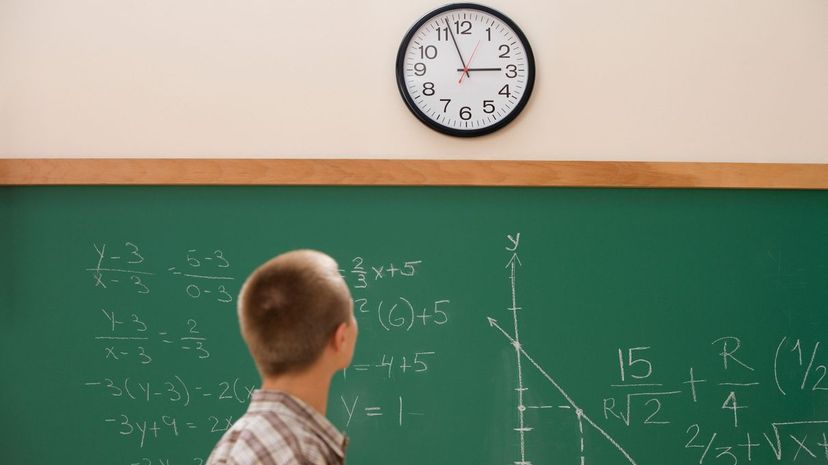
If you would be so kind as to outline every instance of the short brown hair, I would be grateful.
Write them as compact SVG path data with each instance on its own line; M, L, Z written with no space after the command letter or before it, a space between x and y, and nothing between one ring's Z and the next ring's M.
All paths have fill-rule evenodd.
M248 278L242 287L238 302L238 311L242 335L262 376L273 376L300 370L309 366L319 357L332 334L340 324L350 321L352 313L352 303L350 293L339 272L336 262L324 253L311 250L297 250L277 256L257 268Z

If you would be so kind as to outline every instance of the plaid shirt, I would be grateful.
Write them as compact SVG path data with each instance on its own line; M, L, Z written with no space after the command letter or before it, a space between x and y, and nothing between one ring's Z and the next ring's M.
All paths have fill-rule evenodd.
M270 390L255 390L246 413L224 434L215 447L205 465L344 465L344 451L348 440L323 416L299 399L282 392Z

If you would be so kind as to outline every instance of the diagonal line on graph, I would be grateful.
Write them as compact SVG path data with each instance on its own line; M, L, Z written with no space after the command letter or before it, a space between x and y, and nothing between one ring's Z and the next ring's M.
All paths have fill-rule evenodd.
M573 408L576 412L580 412L580 416L585 420L611 443L627 460L632 465L637 465L633 458L628 454L629 453L605 431L592 420L574 401L568 394L523 348L521 344L513 338L497 324L497 320L487 317L490 326L497 328L524 357L551 383Z

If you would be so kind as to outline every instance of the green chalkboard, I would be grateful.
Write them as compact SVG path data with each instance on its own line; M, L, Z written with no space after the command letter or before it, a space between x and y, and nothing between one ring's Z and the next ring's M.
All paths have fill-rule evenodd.
M236 294L248 271L266 259L288 249L311 247L336 257L353 293L361 333L353 365L334 379L327 415L350 436L349 464L652 464L825 463L828 452L828 266L828 191L367 187L8 187L0 189L0 371L0 412L4 464L200 465L225 427L245 410L249 392L259 381L239 334L235 311Z

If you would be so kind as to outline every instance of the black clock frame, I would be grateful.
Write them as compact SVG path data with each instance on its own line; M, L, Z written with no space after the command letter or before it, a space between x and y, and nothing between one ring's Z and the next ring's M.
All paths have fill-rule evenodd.
M535 78L535 62L531 47L526 37L520 28L508 17L496 10L485 6L473 3L455 3L438 8L426 14L412 26L401 42L396 59L396 78L399 91L409 110L423 123L432 129L448 135L460 137L474 137L492 133L506 126L518 116L527 104L533 90ZM405 55L409 44L417 30L426 23L442 13L456 9L476 9L496 17L510 27L515 33L523 44L528 62L525 91L511 112L504 118L492 125L482 128L468 130L452 128L441 124L431 119L421 110L408 92L404 81Z

